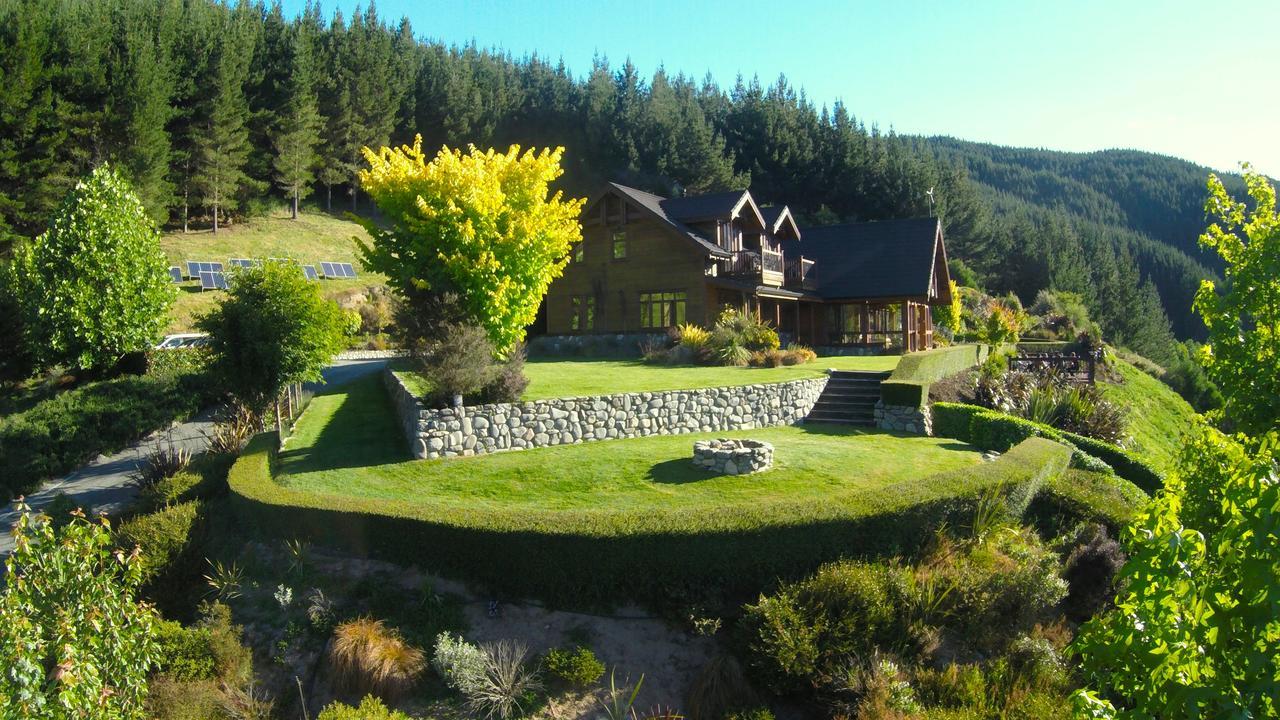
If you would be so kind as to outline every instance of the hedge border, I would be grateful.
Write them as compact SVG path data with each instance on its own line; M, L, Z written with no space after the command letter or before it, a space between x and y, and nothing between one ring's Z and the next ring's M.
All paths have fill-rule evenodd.
M895 382L927 385L959 372L981 364L990 353L990 347L980 344L961 344L904 354L888 380Z
M915 553L940 525L968 525L983 495L1000 488L1012 511L1020 516L1043 482L1066 470L1071 449L1045 439L1031 438L996 461L833 498L827 503L798 502L752 507L662 513L548 512L541 518L529 513L453 511L384 500L309 493L276 483L271 474L277 439L271 432L255 437L232 468L228 476L233 510L249 531L281 539L301 538L349 552L409 564L419 564L433 572L465 580L498 597L535 597L562 607L598 607L637 601L661 606L678 600L720 594L741 598L771 587L779 580L799 577L828 561L848 556L877 557Z
M1164 476L1147 462L1115 445L1062 430L979 406L956 403L935 402L932 406L933 429L935 436L950 437L970 443L982 449L1003 452L1016 443L1030 437L1043 437L1067 444L1079 451L1103 460L1115 470L1116 474L1132 483L1147 494L1153 494L1163 488Z

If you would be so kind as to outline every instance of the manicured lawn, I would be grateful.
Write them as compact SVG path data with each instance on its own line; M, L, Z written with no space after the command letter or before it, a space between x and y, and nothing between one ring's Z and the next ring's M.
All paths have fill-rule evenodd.
M369 238L364 229L358 224L314 210L301 212L297 221L291 220L286 210L280 209L267 215L256 217L219 230L216 235L206 229L186 233L170 232L162 235L161 244L171 264L181 266L187 260L227 262L229 258L261 258L270 257L293 258L304 264L318 265L322 261L352 262L359 276L355 279L327 280L321 284L328 295L352 289L385 284L383 276L362 271L357 261L353 237ZM178 298L171 310L170 332L191 330L195 317L210 310L224 293L214 291L200 292L198 281L182 284Z
M647 364L639 360L530 360L526 365L526 374L531 381L522 399L527 400L650 391L656 391L780 382L798 379L821 377L830 367L841 370L892 371L900 358L895 356L821 357L809 364L774 368L681 366L673 367ZM420 395L425 395L429 387L423 377L404 369L399 375L411 390Z
M1124 383L1100 383L1104 395L1128 410L1128 431L1133 437L1132 450L1143 456L1165 473L1173 469L1182 436L1191 428L1194 422L1195 411L1187 402L1165 384L1124 361L1116 360L1116 368L1124 379Z
M322 494L409 502L446 512L463 508L509 512L563 510L614 512L665 511L705 507L722 511L727 507L754 508L776 502L814 501L875 489L891 483L978 464L981 460L975 449L953 440L897 435L833 426L817 425L607 441L458 459L416 461L408 458L404 442L379 379L374 376L315 397L279 458L278 481L287 487ZM724 435L765 440L775 444L775 469L746 477L717 477L693 467L690 460L694 439Z

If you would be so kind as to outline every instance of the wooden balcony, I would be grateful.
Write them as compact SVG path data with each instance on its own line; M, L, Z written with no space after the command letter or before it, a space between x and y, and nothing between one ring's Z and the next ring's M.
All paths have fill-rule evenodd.
M810 279L810 274L815 261L802 257L786 258L784 277L785 287L802 290L813 289L813 284Z

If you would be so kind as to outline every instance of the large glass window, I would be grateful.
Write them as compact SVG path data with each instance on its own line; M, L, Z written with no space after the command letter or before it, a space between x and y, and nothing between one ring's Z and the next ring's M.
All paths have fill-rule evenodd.
M594 330L594 297L587 295L577 295L571 297L570 330L574 332L588 332Z
M666 328L686 323L686 312L687 296L685 292L655 292L640 294L641 328Z
M624 230L614 231L612 238L612 256L614 260L619 260L627 258L627 236Z

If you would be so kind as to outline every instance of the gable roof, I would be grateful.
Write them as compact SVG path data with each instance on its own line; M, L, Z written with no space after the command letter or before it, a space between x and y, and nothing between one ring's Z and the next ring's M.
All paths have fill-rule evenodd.
M772 234L777 235L784 226L789 226L798 241L802 236L788 205L776 206L761 207L761 213L765 220L767 230Z
M613 192L649 214L670 230L694 244L701 250L717 257L729 257L730 253L700 235L666 210L665 204L672 201L650 193L609 181L604 189L584 207L584 212L606 194Z
M756 221L761 229L766 224L761 212L748 191L744 189L662 200L661 205L670 216L684 222L693 222L709 220L725 220L738 216L745 216Z
M818 295L828 300L924 297L950 295L945 278L935 278L936 258L942 253L942 273L947 272L940 223L936 217L914 219L846 224L804 229L804 256L815 261L810 278Z

